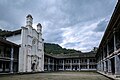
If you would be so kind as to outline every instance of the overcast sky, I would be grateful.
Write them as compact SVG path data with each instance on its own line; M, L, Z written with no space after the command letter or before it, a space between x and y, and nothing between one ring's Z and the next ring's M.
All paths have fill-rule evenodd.
M42 24L43 28L43 37L45 40L45 42L61 44L60 45L65 48L69 48L84 51L89 51L93 49L93 47L98 46L102 38L103 34L110 19L115 7L117 0L0 0L0 27L1 29L12 30L20 29L22 27L20 26L25 26L25 20L27 15L30 14L33 16L33 20L34 26L39 22Z

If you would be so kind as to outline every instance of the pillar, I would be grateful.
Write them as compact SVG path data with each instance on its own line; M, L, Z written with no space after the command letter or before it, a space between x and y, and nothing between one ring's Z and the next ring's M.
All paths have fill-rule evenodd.
M54 64L55 66L54 62L54 58L53 61L53 72L54 70Z
M11 49L11 55L10 66L10 73L13 73L13 46Z
M106 62L104 60L104 71L106 74Z
M48 58L48 71L50 71L50 58Z
M116 53L115 55L115 59L114 57L115 61L115 75L120 75L120 58ZM115 27L113 32L114 36L114 53L117 49L116 46L116 40L115 31Z
M107 43L107 58L109 55L109 51L108 40ZM108 72L108 66L109 68L107 61L105 62L106 64L106 72Z
M108 61L108 74L111 74L112 72L111 67L111 63L110 59L106 60Z
M27 58L27 67L26 65L27 69L27 72L31 72L32 71L31 68L32 65L31 64L32 60L30 55L28 55ZM35 70L36 72L36 69Z
M97 64L97 71L99 71L99 61Z
M114 36L114 51L116 51L116 39L115 32L115 28L113 32Z
M87 68L89 71L89 59L87 59Z
M100 61L101 61L99 56L98 61L98 69L100 72Z
M109 51L108 40L107 43L107 56L109 56Z
M80 58L79 60L79 72L80 70Z
M63 60L63 72L64 70L64 58Z
M70 63L71 62L70 64L71 70L72 72L72 59L71 59Z
M117 55L115 55L115 75L120 75L120 57Z
M3 66L4 68L3 63L5 62L1 61L1 71L0 72L3 72Z
M103 64L101 60L101 70L103 73Z
M55 63L56 69L54 70L58 71L58 64L57 60L55 60Z
M100 63L100 71L102 71L102 52L100 58L101 58Z
M27 60L26 62L27 56L26 55L27 51L26 47L27 41L27 36L26 38L27 34L27 28L23 27L21 27L22 29L21 38L22 42L21 40L21 46L19 50L19 54L20 52L19 57L19 72L26 72L27 70L27 66L26 68L27 64Z

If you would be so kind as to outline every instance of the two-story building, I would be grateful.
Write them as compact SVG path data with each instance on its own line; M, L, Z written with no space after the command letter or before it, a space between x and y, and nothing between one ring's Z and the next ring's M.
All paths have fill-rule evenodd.
M93 71L96 70L96 60L95 55L97 54L93 52L95 51L90 51L92 52L80 53L65 54L51 55L53 54L45 54L45 56L44 60L45 58L44 62L45 60L44 64L45 62L44 66L44 70L47 71L83 71L81 70L87 71L91 71L89 70Z
M96 55L97 61L97 71L107 76L114 77L112 78L116 78L120 77L120 0L118 0L118 2L116 6L112 16L108 25L105 32L100 44Z
M9 73L18 72L18 68L19 56L19 48L20 46L11 42L8 41L4 39L0 38L0 73Z

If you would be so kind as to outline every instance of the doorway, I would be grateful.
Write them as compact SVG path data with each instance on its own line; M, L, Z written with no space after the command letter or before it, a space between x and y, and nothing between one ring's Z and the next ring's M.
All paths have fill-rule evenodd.
M115 74L115 62L114 57L110 59L111 63L111 66L112 74Z

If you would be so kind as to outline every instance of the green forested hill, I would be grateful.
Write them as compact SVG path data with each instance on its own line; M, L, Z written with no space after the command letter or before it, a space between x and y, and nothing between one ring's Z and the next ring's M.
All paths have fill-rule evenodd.
M79 52L80 53L82 51L78 51L73 49L69 49L63 48L57 44L48 43L44 43L44 46L45 50L44 48L45 53L52 54L66 54Z
M8 33L12 32L10 31L0 29L0 37L5 34Z

